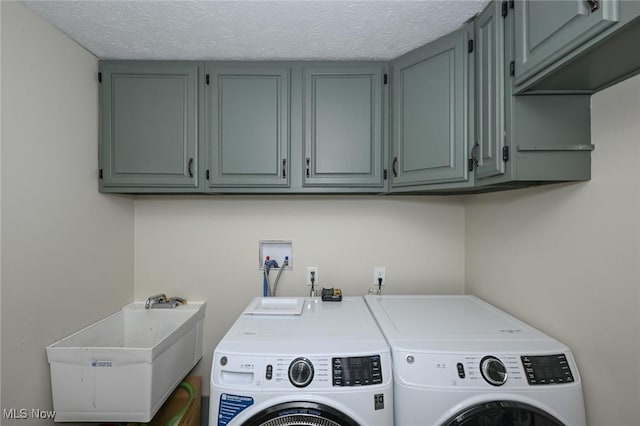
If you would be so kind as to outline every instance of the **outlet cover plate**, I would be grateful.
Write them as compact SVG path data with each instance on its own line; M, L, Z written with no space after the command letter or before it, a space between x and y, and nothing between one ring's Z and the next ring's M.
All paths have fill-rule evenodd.
M306 276L305 282L307 286L311 286L311 279L310 279L312 270L314 273L314 287L318 287L319 277L319 269L316 265L311 267L307 267Z
M382 277L382 285L385 286L386 284L386 268L383 266L378 266L374 267L374 285L377 286L378 284L378 279Z

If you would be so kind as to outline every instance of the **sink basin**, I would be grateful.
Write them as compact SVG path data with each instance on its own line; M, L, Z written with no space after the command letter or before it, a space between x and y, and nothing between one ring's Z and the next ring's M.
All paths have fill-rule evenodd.
M206 304L202 302L191 302L173 309L145 309L145 302L134 302L124 307L119 311L47 347L46 350L50 369L55 417L55 422L148 422L188 372L192 369L202 356L202 330Z

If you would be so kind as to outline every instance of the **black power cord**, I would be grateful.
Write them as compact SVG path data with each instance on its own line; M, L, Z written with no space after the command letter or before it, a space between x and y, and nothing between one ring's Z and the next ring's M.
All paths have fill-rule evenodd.
M310 279L311 285L310 296L313 297L315 296L315 290L314 286L315 282L315 271L311 271L310 274Z

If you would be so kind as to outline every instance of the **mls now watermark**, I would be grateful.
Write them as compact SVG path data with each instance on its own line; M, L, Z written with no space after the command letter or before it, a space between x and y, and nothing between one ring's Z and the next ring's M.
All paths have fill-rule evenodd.
M31 410L24 408L19 409L17 408L13 408L11 409L3 409L3 418L9 420L9 419L16 420L38 419L43 420L55 419L56 412L51 410L31 409Z

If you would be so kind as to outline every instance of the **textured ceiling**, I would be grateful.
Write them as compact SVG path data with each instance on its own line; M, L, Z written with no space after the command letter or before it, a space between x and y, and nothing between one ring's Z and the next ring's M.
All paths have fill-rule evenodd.
M367 1L269 1L185 1L116 1L96 0L68 1L56 0L40 1L22 0L24 4L97 56L102 59L282 60L288 59L309 60L388 60L455 30L471 17L482 10L490 0Z

